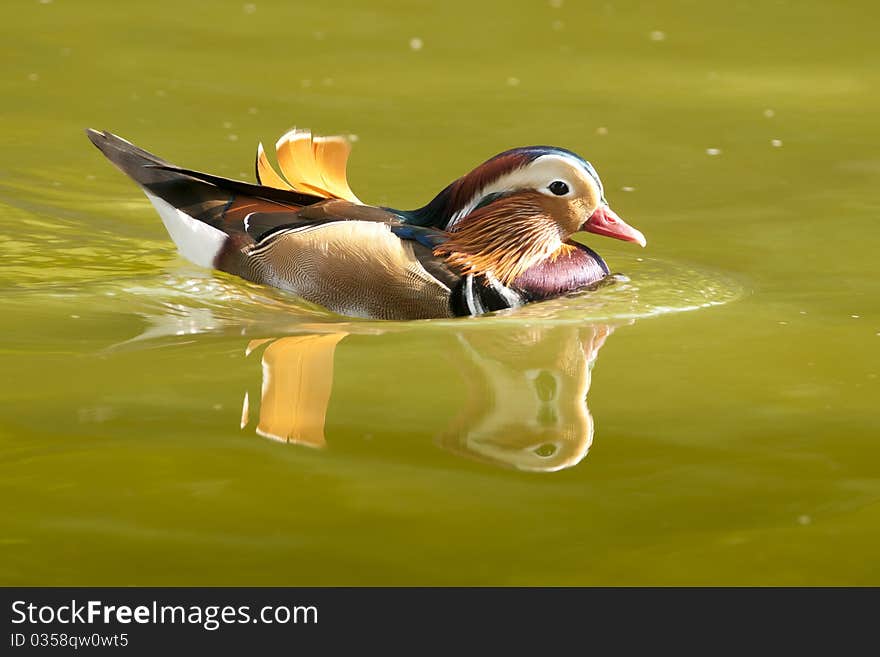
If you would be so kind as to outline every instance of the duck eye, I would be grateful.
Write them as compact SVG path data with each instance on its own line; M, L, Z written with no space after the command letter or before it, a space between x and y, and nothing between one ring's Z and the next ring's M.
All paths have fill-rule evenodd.
M555 195L559 196L563 196L569 192L569 186L564 182L560 180L557 180L552 182L548 185L548 189Z

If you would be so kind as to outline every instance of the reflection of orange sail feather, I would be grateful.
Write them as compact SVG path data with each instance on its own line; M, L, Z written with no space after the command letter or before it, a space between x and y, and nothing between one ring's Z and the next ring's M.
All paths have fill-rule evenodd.
M347 181L346 168L352 145L342 136L321 137L312 135L309 130L291 130L280 138L276 144L276 153L282 176L273 169L261 144L258 148L256 168L260 183L267 186L283 189L294 190L327 198L338 198L360 204L361 202L353 193Z
M332 387L334 354L336 345L346 334L333 334L284 337L267 345L262 357L263 373L262 390L257 433L268 438L316 447L323 447L325 443L324 425ZM261 345L264 341L252 341L248 351ZM245 425L248 419L242 418Z
M437 436L440 446L451 452L487 463L536 472L552 472L575 466L585 457L592 444L594 425L587 403L592 367L606 339L615 329L611 326L598 324L581 326L568 325L512 329L503 332L475 331L458 333L445 353L459 366L467 394L459 412ZM346 333L333 333L253 340L247 345L247 355L262 347L262 390L257 433L271 439L315 447L325 446L324 429L333 380L335 349ZM249 423L249 397L245 395L242 417L242 429Z

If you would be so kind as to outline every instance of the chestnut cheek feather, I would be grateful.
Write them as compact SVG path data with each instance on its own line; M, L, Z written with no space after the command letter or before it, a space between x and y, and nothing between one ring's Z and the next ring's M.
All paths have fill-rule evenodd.
M448 241L436 248L435 255L446 256L449 263L460 268L466 273L483 274L491 272L504 284L508 285L520 274L532 266L550 257L561 245L560 226L548 211L543 200L545 196L535 191L503 198L475 211L460 221L455 227Z

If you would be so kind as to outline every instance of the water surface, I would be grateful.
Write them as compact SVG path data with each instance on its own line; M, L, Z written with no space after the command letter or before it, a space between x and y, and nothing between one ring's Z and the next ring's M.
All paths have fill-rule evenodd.
M371 2L334 4L153 2L143 6L86 0L6 3L0 10L3 59L0 147L0 351L0 584L879 584L880 310L876 257L880 236L877 8L870 2L727 3L533 2L511 11L509 4ZM112 130L183 166L250 180L255 144L270 143L291 125L358 136L349 171L355 193L373 203L413 208L486 157L519 144L552 143L575 150L598 167L613 208L649 237L646 251L591 236L589 241L622 277L598 291L477 320L386 322L348 321L274 291L182 262L146 199L87 143L84 127Z

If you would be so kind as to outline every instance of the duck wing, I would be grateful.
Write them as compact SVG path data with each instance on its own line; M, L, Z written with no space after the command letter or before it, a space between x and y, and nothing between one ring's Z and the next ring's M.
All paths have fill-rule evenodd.
M438 229L402 223L397 215L382 209L335 200L313 205L291 215L286 223L280 223L278 213L249 215L245 220L249 234L257 241L252 250L230 251L218 258L218 268L282 288L345 315L391 319L413 319L475 315L520 306L526 299L520 291L502 285L494 276L469 274L435 254L435 248L449 238L447 233Z
M277 217L254 214L247 218L248 237L260 236L252 243L239 248L231 239L217 257L215 267L253 281L281 288L342 315L383 319L420 319L452 316L449 286L444 272L433 267L435 259L430 250L413 240L401 238L394 231L394 225L384 220L317 218L296 213L285 225L276 225Z

